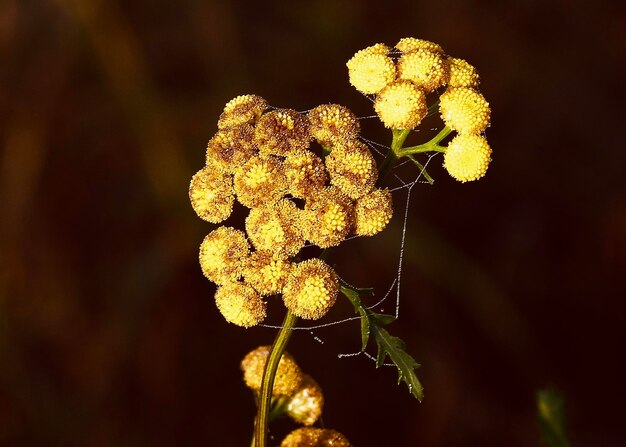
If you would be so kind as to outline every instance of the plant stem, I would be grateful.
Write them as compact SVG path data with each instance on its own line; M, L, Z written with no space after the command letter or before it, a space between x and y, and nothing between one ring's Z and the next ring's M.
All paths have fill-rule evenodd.
M297 321L297 317L288 310L286 314L281 328L277 334L266 362L261 385L259 403L255 426L254 439L254 447L266 447L267 443L267 438L269 415L271 404L273 387L278 365L284 351Z
M439 143L444 139L451 133L452 129L446 126L431 140L423 144L416 146L401 148L396 155L399 157L420 153L433 151L436 152L445 152L447 147L440 146Z
M391 150L388 152L379 169L379 181L382 181L389 173L397 160L401 156L402 146L410 133L410 129L393 129L393 136L391 146Z

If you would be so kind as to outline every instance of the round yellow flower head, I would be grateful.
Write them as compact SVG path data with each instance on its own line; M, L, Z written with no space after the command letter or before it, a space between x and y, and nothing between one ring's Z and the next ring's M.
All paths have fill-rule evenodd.
M261 115L269 106L267 102L260 96L247 94L238 96L227 103L218 121L218 129L225 129L225 128L242 124L254 124Z
M335 147L334 149L325 159L326 167L330 176L330 183L335 186L352 199L356 199L366 194L371 191L378 177L376 162L370 151L366 145L358 141L353 142Z
M288 353L284 352L279 362L272 392L273 396L292 396L301 386L303 378L303 373L292 356ZM245 356L241 363L241 368L244 374L244 381L248 387L257 392L260 390L264 370L271 347L269 346L261 346L250 352Z
M286 260L264 252L255 252L250 257L243 271L245 282L249 284L262 296L267 296L281 293L286 279L291 270L292 263Z
M396 44L395 48L399 50L403 53L407 53L422 49L438 53L443 54L444 52L443 48L437 44L427 40L419 39L411 37L407 37L402 39Z
M377 97L374 106L376 113L386 127L394 129L412 129L419 125L422 120L426 115L427 111L426 95L423 91L410 81L404 80L399 80L389 85L383 89Z
M257 325L265 319L266 315L266 304L252 287L246 284L234 282L219 286L215 294L215 298L216 304L220 312L227 321L236 325L247 328Z
M305 242L300 228L297 215L300 210L289 199L283 199L279 203L258 208L253 208L246 219L246 231L251 242L258 251L262 251L283 259L296 255L303 246Z
M387 189L374 189L373 191L357 200L355 208L355 233L360 236L371 236L380 232L387 226L393 214L392 197L391 192Z
M322 260L316 258L301 262L295 265L287 279L283 291L283 299L286 307L297 316L306 319L319 319L327 313L335 302L338 291L338 277L332 268Z
M380 43L376 43L376 44L369 46L364 49L359 51L360 52L374 54L379 54L386 55L392 50L386 44Z
M206 236L201 244L199 258L201 267L204 274L208 279L219 285L236 281L241 277L243 266L249 254L249 244L243 231L229 227L221 226L214 230Z
M288 192L294 197L299 198L305 198L310 196L323 187L327 180L327 174L322 159L312 152L307 150L295 151L288 154L284 162L284 170L288 188Z
M234 188L238 201L245 206L252 208L274 203L281 199L286 193L287 187L283 164L279 159L271 156L265 157L253 156L249 161L235 171L234 180Z
M309 130L309 124L306 118L294 110L288 109L281 109L272 111L264 114L259 120L255 128L255 141L261 154L267 155L269 154L281 156L285 156L289 151L308 148L312 137Z
M474 67L466 61L464 59L448 57L447 62L449 69L449 77L447 83L449 87L463 87L476 88L479 84L479 75L475 67Z
M331 147L356 139L360 129L359 121L352 111L345 107L337 104L321 105L311 110L308 114L312 134L319 144L326 147Z
M313 378L308 375L304 375L302 385L291 398L287 406L287 413L291 418L297 422L308 426L312 425L321 417L324 400L323 393L321 387L317 384Z
M295 430L285 437L279 447L351 447L351 444L345 436L335 430L310 427L304 427Z
M205 167L193 176L189 188L189 195L192 206L197 215L202 219L212 223L218 223L228 218L231 214L234 201L234 193L231 177L218 171L212 167Z
M399 78L409 80L428 93L433 91L445 83L448 73L448 67L443 56L439 53L422 49L421 49L402 55L399 60L398 65Z
M302 228L305 239L322 248L326 248L339 245L345 238L353 228L354 220L354 207L352 201L342 192L338 188L331 186L318 191L316 195L307 200L304 211Z
M396 68L392 59L386 55L379 52L374 51L370 48L358 52L346 63L349 71L349 81L356 89L365 94L376 94L395 79L396 75Z
M207 146L206 157L207 164L215 167L225 173L233 173L235 169L249 160L256 152L253 141L254 133L253 127L247 124L235 126L220 130L211 138Z
M463 134L475 134L483 132L490 122L490 108L488 103L485 99L482 94L473 89L464 87L450 88L440 96L440 101L439 108L442 119L447 126L456 131Z
M490 163L492 150L484 137L477 135L470 135L460 134L450 141L444 156L444 167L452 177L462 182L476 180L484 176Z

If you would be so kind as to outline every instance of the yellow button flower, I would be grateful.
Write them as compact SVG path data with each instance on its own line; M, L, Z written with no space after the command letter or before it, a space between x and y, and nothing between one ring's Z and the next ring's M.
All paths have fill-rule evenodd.
M351 444L345 436L335 430L310 427L303 427L293 431L285 437L279 447L351 447Z
M255 290L251 286L241 283L226 283L217 288L215 295L216 304L220 312L227 321L236 325L247 328L257 325L265 319L266 315L266 304Z
M241 95L234 98L227 103L218 121L218 129L222 129L243 124L254 124L262 114L269 106L265 100L261 96L247 94L249 95Z
M342 192L338 188L331 186L320 190L315 196L310 198L306 203L303 218L302 228L305 239L322 248L326 248L339 245L345 238L353 228L354 220L354 206L351 200Z
M446 60L449 68L449 78L447 83L449 87L463 87L476 88L479 84L479 75L476 68L463 59L450 57Z
M395 48L404 53L408 53L422 49L442 54L444 53L442 47L437 44L427 40L419 39L411 37L407 37L402 39L396 44Z
M357 200L355 207L355 234L362 236L371 236L380 232L387 226L393 214L392 197L391 192L387 189L374 189L373 191Z
M287 183L288 191L293 197L305 199L313 195L317 191L323 187L326 182L328 177L322 159L312 152L307 150L295 151L288 154L284 162L284 171Z
M330 176L330 180L331 184L337 187L351 199L356 199L366 194L371 191L378 177L376 162L368 147L364 144L358 141L353 142L335 147L331 153L325 158L326 167Z
M402 55L398 62L398 66L399 78L409 80L419 87L423 89L425 93L430 93L445 83L448 75L448 67L443 56L439 53L422 49L418 50Z
M288 277L283 290L283 299L286 307L297 316L306 319L319 319L327 313L335 302L338 291L338 282L337 275L331 267L320 259L310 259L297 264Z
M221 226L214 230L206 236L201 244L199 258L201 267L204 274L208 279L220 285L225 283L237 281L242 275L243 266L249 254L249 244L243 231L229 227Z
M265 252L255 252L250 257L243 271L244 278L245 282L249 284L262 296L267 296L281 293L286 279L292 268L292 263L283 258L277 257Z
M372 50L365 49L358 52L346 63L349 71L349 81L356 89L365 94L375 94L382 90L385 86L394 81L396 74L396 68L392 59L386 55Z
M240 166L248 161L256 152L253 141L254 135L254 128L246 123L241 125L235 126L220 130L211 138L207 146L206 157L206 161L207 165L213 166L225 173L231 174Z
M252 208L274 203L281 199L287 192L287 187L283 164L279 159L271 156L267 157L254 156L246 163L235 171L234 180L234 188L238 201L245 206Z
M248 236L256 249L284 259L296 255L305 243L299 223L297 214L300 210L288 199L284 199L276 204L258 208L253 208L246 219L245 225Z
M319 144L326 147L332 147L356 139L359 133L360 127L358 119L351 110L345 107L337 104L325 104L312 109L308 114L312 134Z
M282 109L265 113L259 120L255 128L255 133L254 140L259 150L262 155L272 155L285 156L290 151L302 149L307 149L312 139L309 129L309 124L307 119L296 111L289 109Z
M194 175L190 183L189 191L189 195L192 206L197 215L202 219L212 223L218 223L223 221L231 215L234 201L234 192L232 184L232 177L222 173L212 167L205 167Z
M304 375L302 385L291 398L287 405L287 413L292 419L301 424L309 426L314 424L321 417L324 401L323 393L321 387L317 384L313 378L308 375Z
M288 353L284 352L279 362L273 389L273 396L292 396L301 386L303 378L303 373L292 356ZM261 386L263 373L271 348L270 346L261 346L250 352L245 356L241 363L241 369L244 374L244 381L248 387L257 392L260 390Z
M410 81L405 80L401 80L393 83L384 88L377 97L374 106L376 113L386 127L394 129L412 129L418 126L427 113L426 95L423 91Z
M488 103L482 95L474 89L463 87L449 88L440 98L439 108L442 119L447 126L460 133L467 134L475 134L483 132L489 124L490 118L490 108Z
M484 176L490 163L492 150L484 137L477 135L466 135L460 134L450 141L444 156L444 167L452 177L462 182L476 180Z

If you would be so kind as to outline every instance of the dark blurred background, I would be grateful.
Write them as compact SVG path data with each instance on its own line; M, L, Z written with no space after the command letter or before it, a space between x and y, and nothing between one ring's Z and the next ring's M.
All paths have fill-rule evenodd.
M376 369L368 358L337 359L337 354L359 350L358 324L352 323L295 335L289 347L303 368L317 379L326 392L325 426L344 432L355 446L539 446L534 392L549 385L565 396L569 433L576 446L624 446L624 278L626 271L626 143L623 112L626 47L626 16L621 2L551 1L345 1L275 2L68 0L1 0L0 11L0 446L248 446L255 412L253 399L242 383L238 363L247 350L272 341L275 331L267 328L241 329L227 324L213 305L213 285L202 277L197 261L198 245L212 227L195 216L186 197L189 178L204 164L204 152L224 103L238 94L257 93L276 106L305 110L327 101L345 104L361 116L372 114L371 104L348 84L345 63L355 51L377 42L392 44L405 35L432 40L480 68L483 92L494 110L488 136L495 158L483 181L463 185L448 177L437 157L431 163L435 186L419 185L412 190L399 320L388 329L405 340L418 362L427 398L420 405L399 385L393 368ZM349 242L333 253L338 272L350 282L385 292L396 272L403 213L398 212L391 226L380 237ZM366 122L364 136L388 144L389 134L373 121ZM342 301L325 321L353 315ZM275 443L294 426L284 421L274 426ZM282 312L276 305L268 322L280 323ZM403 192L395 199L402 210Z

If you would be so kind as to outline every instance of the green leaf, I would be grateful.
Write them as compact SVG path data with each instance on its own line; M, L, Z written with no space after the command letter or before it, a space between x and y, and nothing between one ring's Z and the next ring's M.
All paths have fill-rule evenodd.
M537 397L537 405L539 425L542 435L542 441L549 447L569 447L570 445L566 435L565 424L564 401L563 397L556 391L552 389L538 390Z
M398 369L398 383L404 381L407 385L411 394L421 402L423 398L423 388L414 371L420 366L405 350L405 343L399 338L391 335L382 327L396 320L395 316L373 312L362 305L360 294L370 292L372 289L354 289L341 283L340 290L352 303L356 313L361 316L361 326L362 352L366 349L370 334L374 335L377 346L376 366L381 367L388 356Z

